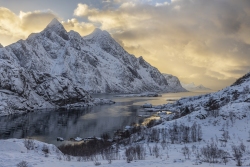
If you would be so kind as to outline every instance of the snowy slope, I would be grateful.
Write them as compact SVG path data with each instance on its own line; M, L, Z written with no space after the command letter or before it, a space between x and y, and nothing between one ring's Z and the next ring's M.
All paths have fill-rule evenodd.
M166 79L168 83L168 84L172 89L173 90L177 91L175 92L181 92L179 91L183 92L185 92L188 91L184 88L183 87L180 82L178 78L177 77L170 74L163 74L163 75Z
M218 116L219 115L224 115L224 116L228 115L231 110L234 110L230 107L234 105L241 107L246 106L250 106L249 101L250 103L250 87L249 89L250 81L250 72L243 77L237 80L233 85L223 89L217 92L199 96L182 98L174 103L170 103L165 105L165 109L181 112L184 110L182 109L186 107L190 108L191 112L198 111L200 112L194 112L197 113L204 114L205 117L209 116L210 111L218 110L219 112Z
M203 86L202 84L198 85L198 86L193 83L187 83L189 84L181 83L182 87L186 89L186 90L193 91L211 91L211 89Z

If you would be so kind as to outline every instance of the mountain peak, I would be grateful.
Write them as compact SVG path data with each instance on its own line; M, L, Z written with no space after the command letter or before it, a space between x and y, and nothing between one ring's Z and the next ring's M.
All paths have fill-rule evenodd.
M92 33L92 34L99 35L106 35L110 36L110 35L107 31L99 29L100 28L95 28L95 29Z
M47 27L57 26L60 25L58 26L62 25L61 26L63 25L57 20L59 19L56 18L52 19L52 20L48 25Z
M62 24L55 18L47 25L48 26L44 29L45 33L47 31L51 32L55 32L56 34L60 36L65 40L69 40L69 38L67 32Z
M107 37L113 38L111 36L107 31L99 29L100 28L95 28L93 32L90 34L84 37L84 38L88 40L89 39L98 39L98 42L100 38L106 38L107 40Z
M44 29L46 30L61 31L66 31L63 25L55 18L47 25L48 26Z
M0 48L3 48L3 46L0 42Z

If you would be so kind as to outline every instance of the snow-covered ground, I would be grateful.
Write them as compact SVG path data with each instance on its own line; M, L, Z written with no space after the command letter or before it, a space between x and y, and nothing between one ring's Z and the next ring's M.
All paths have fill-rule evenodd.
M161 123L153 127L132 135L128 140L130 144L124 146L120 145L117 153L110 165L107 160L103 160L101 155L94 156L95 161L84 161L78 157L69 157L63 154L52 145L45 144L49 150L46 155L44 149L44 144L35 140L35 145L34 150L27 150L24 144L24 140L13 139L5 140L0 140L0 167L13 167L21 161L27 161L30 166L69 167L96 166L96 162L102 163L99 166L108 166L112 167L123 166L142 166L149 167L153 166L158 167L164 166L183 167L199 166L203 167L212 166L236 166L236 162L235 153L232 148L234 147L237 154L240 155L240 162L242 162L242 166L250 166L250 146L249 142L250 138L250 105L249 101L250 97L249 92L250 74L239 80L232 86L215 93L194 97L183 98L173 103L164 105L165 109L175 112L169 115L160 114ZM144 160L133 160L127 164L126 150L130 147L140 145L143 150ZM213 149L218 151L210 152L210 158L214 157L216 163L205 162L207 154L205 152Z

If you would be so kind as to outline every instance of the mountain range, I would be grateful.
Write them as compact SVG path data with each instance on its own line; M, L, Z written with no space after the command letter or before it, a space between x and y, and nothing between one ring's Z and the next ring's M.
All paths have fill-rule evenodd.
M198 85L198 86L193 83L187 83L189 84L181 83L181 86L187 90L190 91L213 91L211 89L204 86L202 84Z
M183 91L182 87L171 87L165 77L160 73L158 69L152 66L141 57L137 58L124 50L111 36L108 32L96 29L89 36L81 37L76 31L71 31L67 32L59 21L55 19L41 32L32 34L25 40L20 40L15 43L5 47L0 46L0 111L6 114L18 111L47 108L52 108L81 102L82 104L93 103L94 100L89 93L139 93L147 91L156 92L174 92Z

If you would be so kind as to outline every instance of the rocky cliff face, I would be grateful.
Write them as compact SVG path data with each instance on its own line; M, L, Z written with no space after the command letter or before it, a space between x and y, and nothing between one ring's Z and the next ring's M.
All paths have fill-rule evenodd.
M61 23L54 19L42 32L30 35L26 40L21 40L15 43L5 47L0 47L0 99L1 97L0 108L1 111L13 113L16 110L26 110L59 106L63 106L66 104L75 104L76 102L89 103L94 101L87 92L100 93L137 93L147 91L159 91L170 92L174 89L169 86L167 81L159 71L148 63L141 57L138 58L126 52L107 32L97 29L91 34L85 37L81 37L78 33L73 31L67 32L64 28ZM182 91L176 89L173 91Z
M184 88L182 86L178 78L177 77L170 74L163 74L163 75L166 79L168 83L169 87L171 87L172 90L178 92L184 92L188 91Z

